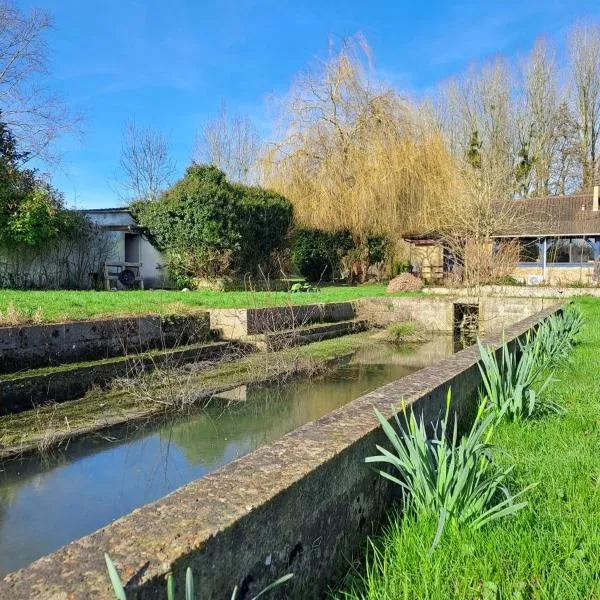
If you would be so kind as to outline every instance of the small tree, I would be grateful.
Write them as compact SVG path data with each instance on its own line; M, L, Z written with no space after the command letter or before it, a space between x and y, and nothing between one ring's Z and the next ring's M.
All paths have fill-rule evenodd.
M132 209L141 225L145 227L159 248L167 253L168 266L173 274L183 280L193 278L209 278L254 273L267 262L271 252L283 245L291 222L292 214L291 205L280 195L265 190L228 183L224 173L215 167L193 164L187 169L185 177L155 201L143 201L132 204Z

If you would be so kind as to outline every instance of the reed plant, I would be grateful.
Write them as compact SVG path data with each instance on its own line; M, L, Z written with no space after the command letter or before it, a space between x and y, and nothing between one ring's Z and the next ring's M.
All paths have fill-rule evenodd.
M584 323L582 313L577 307L569 306L563 311L551 315L534 331L528 333L523 341L518 341L518 346L511 350L505 342L498 353L478 342L481 358L479 365L483 386L481 394L489 409L501 418L519 421L536 417L546 413L562 413L563 408L544 394L552 379L555 368L562 362L567 360L578 338Z
M374 411L392 447L391 451L378 445L379 454L364 459L369 464L386 464L392 467L394 474L384 470L377 470L381 476L400 486L406 510L418 518L436 518L438 523L437 531L429 552L436 547L447 524L457 527L465 526L477 530L491 521L513 514L526 506L527 502L515 502L528 488L513 495L508 489L507 484L512 467L502 468L494 460L492 454L493 446L489 443L494 427L494 415L485 411L485 404L481 404L469 432L463 436L459 436L457 418L449 431L451 391L448 391L445 416L433 427L433 437L428 436L423 416L417 418L413 411L403 410L403 423L398 413L394 410L395 429L379 411Z
M568 360L570 354L577 342L584 324L584 320L580 309L573 305L571 305L564 310L558 313L552 315L542 323L536 332L536 335L543 349L545 360L553 366L558 366L561 361Z
M549 364L540 337L528 335L524 343L519 344L519 351L511 350L507 344L503 344L498 355L496 351L478 342L481 358L478 364L481 375L483 387L481 393L482 399L486 406L499 419L505 417L511 420L521 421L549 412L560 412L561 408L555 403L544 396L543 392L552 380L553 371L548 371Z

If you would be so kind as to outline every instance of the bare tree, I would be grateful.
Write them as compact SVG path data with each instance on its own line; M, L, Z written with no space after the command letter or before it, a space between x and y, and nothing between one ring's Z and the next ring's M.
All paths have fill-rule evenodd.
M517 117L519 141L523 169L521 187L524 195L534 194L539 196L551 194L552 189L552 170L558 148L560 133L559 121L562 99L558 84L554 51L545 40L540 39L536 43L531 53L522 65L523 91Z
M127 201L138 200L155 200L168 186L175 171L175 166L170 156L169 142L165 135L149 127L145 128L137 125L133 122L128 122L124 129L119 163L120 171L117 177L117 182L122 195Z
M72 113L55 93L51 91L46 81L48 52L44 38L46 32L52 25L49 15L43 11L33 8L28 14L7 1L3 0L0 4L0 106L2 113L2 119L14 133L23 151L29 153L29 157L49 160L57 158L51 151L51 145L61 134L74 131L78 125L80 118Z
M512 93L514 81L509 65L500 58L479 68L474 65L463 75L447 83L442 97L447 104L445 110L448 115L446 121L450 130L447 134L452 140L451 147L457 159L482 171L485 178L498 184L504 181L504 193L512 194L515 188L515 162L517 139L514 123L515 107Z
M226 105L222 102L218 115L205 123L197 137L194 158L195 162L212 164L222 170L231 181L247 184L252 184L256 182L257 176L256 166L261 150L261 143L258 131L248 116L239 114L229 115Z
M580 23L571 30L569 37L569 47L571 67L570 77L574 96L574 109L579 127L582 188L590 188L598 179L600 172L600 25L596 23Z

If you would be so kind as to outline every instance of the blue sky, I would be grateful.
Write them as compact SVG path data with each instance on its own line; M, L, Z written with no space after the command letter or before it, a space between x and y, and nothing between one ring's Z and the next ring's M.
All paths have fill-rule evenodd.
M267 122L266 99L285 92L295 74L326 49L329 36L339 38L361 31L374 51L376 67L389 81L408 92L418 95L448 76L462 71L470 63L499 55L514 56L526 52L539 35L560 39L576 18L600 18L599 0L465 0L461 2L357 0L254 1L250 0L105 0L98 2L75 0L16 0L21 7L40 6L53 15L55 28L46 36L51 53L51 83L74 109L84 114L83 139L64 139L58 146L64 157L60 168L53 170L53 183L64 192L68 203L83 207L111 206L121 203L110 182L117 169L122 127L127 120L161 129L169 136L180 175L189 162L196 133L204 120L215 113L223 99L231 112L238 111L249 114L266 128Z

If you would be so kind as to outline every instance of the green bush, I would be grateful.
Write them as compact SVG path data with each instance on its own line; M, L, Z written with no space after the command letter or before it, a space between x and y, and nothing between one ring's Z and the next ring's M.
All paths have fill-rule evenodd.
M316 229L296 229L293 240L292 257L294 265L298 272L309 281L332 280L339 274L341 258L354 246L350 233L346 231L332 233Z
M293 214L292 206L290 202L278 193L255 186L251 187L236 184L235 189L239 195L240 209L240 220L238 224L241 231L242 243L240 251L240 267L246 272L255 273L259 264L264 270L269 271L269 261L274 250L282 248L286 242Z
M54 239L76 227L76 218L65 209L62 195L39 176L35 170L22 167L30 158L29 153L19 152L16 139L6 124L0 121L0 246L7 248L40 246Z
M176 278L211 278L259 272L259 267L264 267L273 251L284 245L292 217L292 208L290 203L280 195L260 188L230 184L221 170L211 166L192 164L187 170L184 177L156 201L142 201L134 203L131 208L141 226L145 228L153 241L167 256L167 265Z

